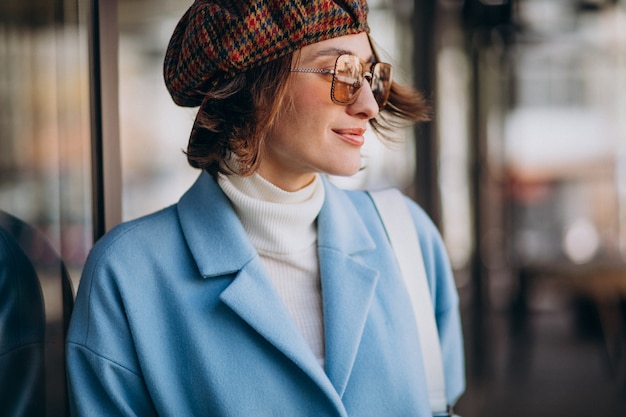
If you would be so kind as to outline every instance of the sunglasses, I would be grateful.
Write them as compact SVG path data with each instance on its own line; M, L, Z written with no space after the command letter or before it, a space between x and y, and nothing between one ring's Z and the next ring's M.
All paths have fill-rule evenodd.
M378 62L371 64L364 64L359 57L353 55L345 54L339 56L336 61L333 69L305 68L291 68L290 72L316 73L332 75L331 95L331 99L334 103L342 105L348 105L355 102L360 92L365 80L370 84L373 95L381 110L387 102L391 88L392 78L392 68L391 64ZM369 71L364 70L369 65Z

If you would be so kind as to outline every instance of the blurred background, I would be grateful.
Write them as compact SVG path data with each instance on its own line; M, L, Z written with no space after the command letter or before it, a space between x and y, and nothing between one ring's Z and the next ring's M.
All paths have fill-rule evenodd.
M424 207L441 230L451 258L461 299L466 345L467 391L456 408L463 417L566 416L626 416L626 0L370 0L370 25L377 48L401 81L417 86L431 101L435 116L433 122L397 131L399 143L385 147L372 135L363 150L366 169L353 178L333 180L347 188L399 187ZM175 203L197 176L183 155L196 110L175 107L162 82L162 60L169 36L191 0L2 0L0 7L0 211L32 227L59 256L57 273L40 274L47 327L45 343L51 358L62 349L62 316L71 308L62 298L65 269L76 289L85 258L94 241L115 224ZM48 406L59 415L65 414L64 392L54 378L62 378L58 360L47 362ZM34 259L43 252L30 235L21 248ZM14 348L0 339L0 355ZM12 223L13 234L25 237Z

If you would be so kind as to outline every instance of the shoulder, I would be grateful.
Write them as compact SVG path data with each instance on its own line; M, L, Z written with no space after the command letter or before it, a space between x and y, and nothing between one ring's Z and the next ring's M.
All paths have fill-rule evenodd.
M427 243L439 246L442 242L441 236L437 227L430 217L423 208L412 199L406 195L402 194L403 199L408 208L422 245ZM346 196L358 210L362 217L372 218L379 222L379 217L374 203L368 191L362 190L349 190L339 189Z
M401 196L407 206L419 240L422 257L431 288L433 300L437 300L437 309L447 309L456 302L455 285L452 271L446 247L439 230L426 211L413 200L405 195ZM368 191L352 190L342 190L341 192L350 200L369 229L383 227L375 205Z
M116 226L99 239L91 250L90 257L99 257L104 254L111 251L124 251L141 247L145 247L171 237L179 233L180 228L175 204L174 205L151 214L132 220L124 222Z
M119 224L99 239L92 248L83 269L76 297L69 340L82 344L87 342L92 334L100 334L95 330L104 328L99 325L90 326L94 323L115 323L114 327L125 326L124 307L126 301L139 299L151 290L151 282L159 279L157 274L163 263L173 264L176 260L168 260L178 245L172 243L178 241L180 235L175 205L149 215ZM95 342L92 346L96 346L100 342Z
M119 224L99 239L90 251L81 278L81 285L87 285L82 282L90 282L98 277L101 283L107 282L111 283L116 282L120 279L130 279L137 280L141 277L146 277L154 274L154 269L163 264L175 264L177 260L186 256L187 248L180 226L176 204L149 215Z

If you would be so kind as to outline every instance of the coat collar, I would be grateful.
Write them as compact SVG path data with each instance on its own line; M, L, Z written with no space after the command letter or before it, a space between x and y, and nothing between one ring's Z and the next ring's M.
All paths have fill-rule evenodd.
M256 255L256 251L250 242L245 231L230 202L217 183L208 173L202 172L191 188L183 195L178 204L178 213L183 233L196 263L203 277L211 277L237 272ZM318 218L318 248L352 256L374 250L376 246L360 216L358 210L344 192L322 177L325 191L325 200Z
M181 227L189 248L202 276L206 278L238 272L256 256L256 251L250 242L242 225L228 199L214 179L207 172L202 172L194 184L181 198L177 206Z
M181 226L190 250L202 276L206 278L234 273L237 277L221 294L221 300L261 335L281 351L312 378L340 407L340 397L345 390L361 341L365 324L379 275L375 267L368 265L368 256L375 248L375 244L357 209L346 193L324 179L325 200L318 218L318 250L323 297L326 355L326 373L321 369L275 290L229 201L215 181L207 173L202 173L194 185L179 201L178 210Z

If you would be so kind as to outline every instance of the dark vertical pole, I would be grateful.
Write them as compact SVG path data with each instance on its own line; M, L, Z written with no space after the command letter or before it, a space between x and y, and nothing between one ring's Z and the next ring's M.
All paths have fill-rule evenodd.
M415 87L425 95L433 106L434 93L436 81L435 72L436 50L435 46L436 16L436 0L415 0L412 21L414 44L413 56L414 78ZM438 187L438 148L434 123L430 122L416 126L416 171L414 183L415 199L426 211L437 225L441 225L440 195Z
M89 32L90 36L90 71L92 154L92 180L93 230L94 242L113 226L121 221L121 169L119 133L118 86L118 47L117 0L92 0L90 4Z
M470 92L471 96L470 125L470 174L472 215L473 241L474 251L471 262L472 290L472 318L473 362L473 374L479 377L484 376L488 371L487 366L486 353L488 329L485 322L486 318L485 313L487 306L488 299L485 295L485 285L486 273L483 262L483 243L482 243L484 227L482 220L484 213L482 193L482 166L483 160L482 115L480 53L477 43L480 34L469 28L468 33L468 46L471 62L471 87Z
M93 239L95 241L104 234L105 229L104 210L104 196L102 148L103 137L102 126L101 71L99 1L97 0L90 1L89 18L89 29L90 95L91 137L92 193Z
M497 208L492 206L494 189L487 174L488 159L487 138L487 129L488 109L495 104L491 95L488 83L499 81L485 79L485 68L481 60L492 46L494 33L506 34L506 28L511 26L513 0L496 0L488 2L477 0L465 0L463 10L463 15L466 32L467 50L470 57L472 70L470 126L471 176L474 240L474 252L471 265L472 279L472 305L473 309L472 326L472 335L474 347L474 375L483 378L491 372L490 367L493 363L489 350L491 346L483 342L490 339L489 334L491 330L487 321L491 302L489 290L490 276L485 261L487 257L484 241L486 232L493 222L491 217ZM500 87L496 86L499 95Z

